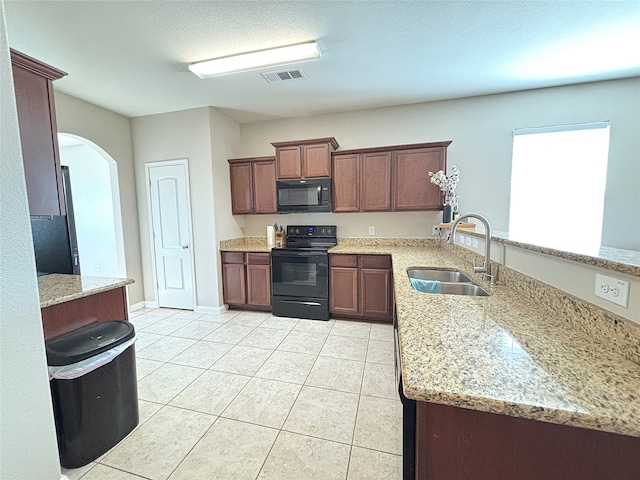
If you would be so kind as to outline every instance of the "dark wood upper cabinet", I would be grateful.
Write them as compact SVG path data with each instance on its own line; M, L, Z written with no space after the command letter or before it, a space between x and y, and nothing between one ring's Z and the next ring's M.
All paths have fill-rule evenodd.
M333 212L391 211L391 152L381 152L379 153L341 153L333 155Z
M337 154L333 156L333 206L334 212L360 212L360 155L356 154Z
M17 110L30 215L56 215L65 214L64 193L60 163L53 89L52 82L66 75L64 72L14 50L11 50L11 55Z
M330 142L317 145L302 145L302 176L305 178L321 178L331 176L331 152L336 149Z
M333 196L333 212L376 212L435 210L442 210L442 195L438 187L430 182L428 172L446 169L446 150L450 142L404 145L343 151L334 153L333 158Z
M322 178L331 176L331 155L339 146L334 137L317 139L272 143L276 150L276 164L277 178L280 180L290 180L310 178Z
M301 147L296 145L297 146L285 146L276 149L277 179L298 179L302 178L302 154Z
M276 213L275 171L275 157L257 157L244 159L229 159L232 208L232 214L251 214Z
M253 213L253 199L252 176L252 167L251 162L244 162L230 163L230 182L231 188L232 210L232 214L244 214Z
M275 183L276 181L276 168L274 159L271 157L267 160L257 160L252 162L253 172L253 185L254 213L260 214L273 213L277 212Z
M394 151L393 166L394 170L393 175L394 184L393 211L430 210L442 210L443 198L439 187L430 182L429 171L435 172L445 169L446 161L446 147L432 147L417 149Z
M391 177L392 169L390 152L380 152L378 153L362 153L361 183L361 207L362 211L391 211Z

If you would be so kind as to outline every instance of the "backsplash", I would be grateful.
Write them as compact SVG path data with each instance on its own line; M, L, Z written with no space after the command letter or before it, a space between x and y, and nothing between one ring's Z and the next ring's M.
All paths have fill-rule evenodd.
M349 246L396 246L419 247L433 247L438 245L438 240L434 238L400 238L360 237L351 237L347 238L338 238L338 245Z
M504 266L500 266L500 282L514 289L527 298L552 312L552 316L559 319L569 327L587 334L594 339L606 344L632 362L640 365L640 325L578 298L540 281Z

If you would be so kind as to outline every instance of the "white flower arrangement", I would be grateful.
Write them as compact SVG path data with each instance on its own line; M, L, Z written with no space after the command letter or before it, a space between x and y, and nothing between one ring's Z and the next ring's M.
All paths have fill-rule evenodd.
M451 171L452 169L452 173L448 178L442 169L435 173L429 171L428 174L431 178L430 182L440 187L441 191L445 193L445 197L451 197L455 196L455 190L459 181L459 176L460 172L457 166L453 165Z

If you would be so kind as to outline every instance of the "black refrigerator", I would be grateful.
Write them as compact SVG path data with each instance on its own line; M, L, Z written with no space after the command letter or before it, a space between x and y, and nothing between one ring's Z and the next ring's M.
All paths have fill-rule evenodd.
M38 275L43 275L56 273L80 275L80 266L73 208L73 204L68 166L61 166L62 170L66 215L31 216L31 224L37 271Z

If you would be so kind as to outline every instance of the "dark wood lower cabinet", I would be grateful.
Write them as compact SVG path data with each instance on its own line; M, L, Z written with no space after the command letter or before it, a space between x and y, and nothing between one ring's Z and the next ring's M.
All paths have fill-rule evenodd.
M448 406L422 402L417 402L416 463L416 478L420 480L640 480L640 438L530 420Z
M363 318L386 321L392 321L393 305L391 257L387 255L358 255L330 254L330 308L331 314L338 317L353 318Z
M237 264L231 263L229 264L223 264L223 290L224 302L230 304L246 304L246 268L244 263Z
M257 265L247 264L247 303L251 305L260 306L271 306L271 269L270 265Z
M45 340L46 341L74 330L85 326L109 320L128 320L128 310L125 286L115 289L46 307L41 309L42 320Z
M222 252L223 274L223 292L224 302L235 308L271 311L271 276L270 253L242 252Z

